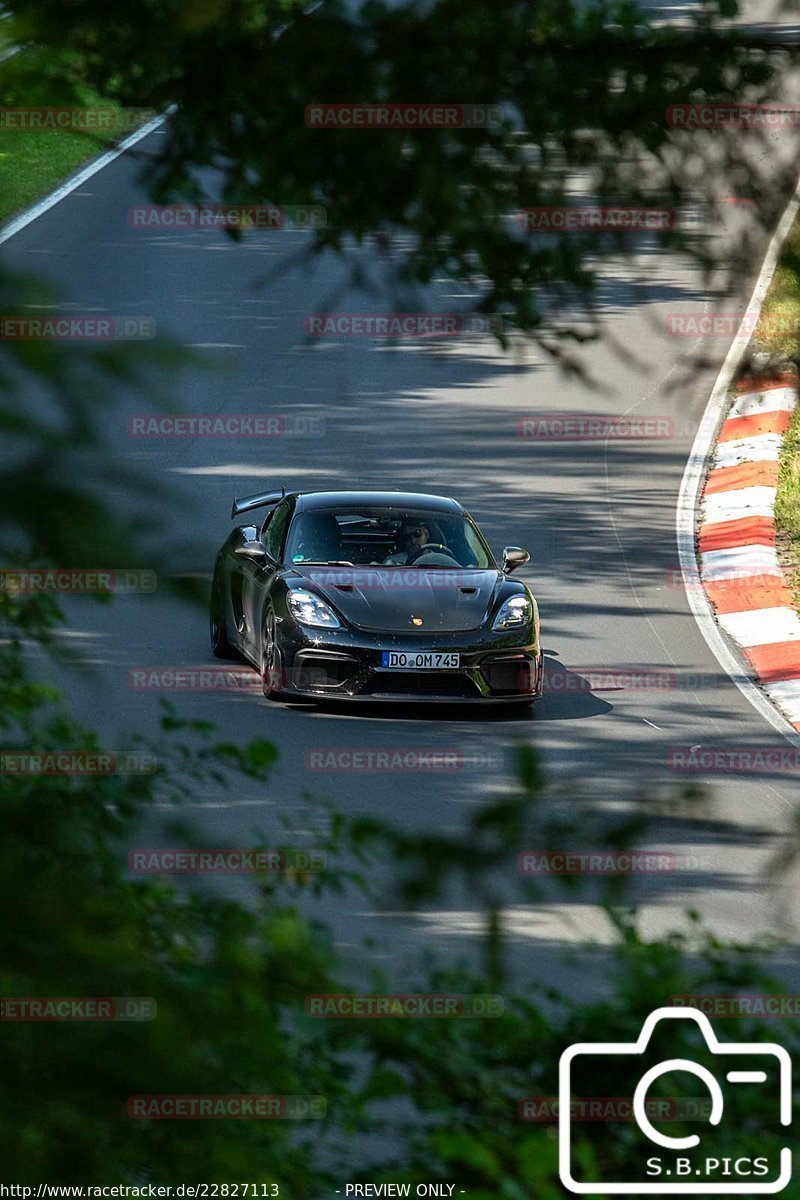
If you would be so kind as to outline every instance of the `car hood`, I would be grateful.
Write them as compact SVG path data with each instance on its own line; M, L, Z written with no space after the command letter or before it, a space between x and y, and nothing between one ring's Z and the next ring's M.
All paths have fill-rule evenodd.
M293 571L316 592L331 602L350 624L367 630L393 632L460 631L480 628L504 577L498 570L464 570L369 567L357 568L294 565Z

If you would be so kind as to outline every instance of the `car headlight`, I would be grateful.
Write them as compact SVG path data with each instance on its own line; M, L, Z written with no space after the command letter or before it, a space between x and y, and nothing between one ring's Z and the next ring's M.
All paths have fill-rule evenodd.
M297 622L303 625L329 628L340 627L341 623L332 608L323 599L311 592L301 589L289 591L287 598L288 609Z
M522 627L528 624L532 617L532 605L528 597L524 595L515 595L505 601L498 612L492 624L492 630L502 630Z

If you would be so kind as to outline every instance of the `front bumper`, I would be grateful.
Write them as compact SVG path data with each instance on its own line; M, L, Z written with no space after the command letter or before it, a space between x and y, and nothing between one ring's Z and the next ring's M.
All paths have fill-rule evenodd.
M543 684L542 656L531 628L506 634L485 629L442 633L378 634L353 629L315 630L284 620L279 623L278 636L281 664L281 692L307 698L359 699L381 701L510 703L539 698ZM458 651L461 667L442 670L400 671L382 667L382 652Z

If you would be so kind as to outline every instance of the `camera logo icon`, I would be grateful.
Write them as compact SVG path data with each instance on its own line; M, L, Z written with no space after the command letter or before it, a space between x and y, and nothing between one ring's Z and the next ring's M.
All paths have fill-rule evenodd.
M658 1008L647 1017L636 1042L576 1043L562 1053L559 1068L559 1167L561 1182L571 1193L587 1195L747 1195L776 1194L788 1186L792 1172L791 1148L758 1142L754 1154L752 1140L741 1154L730 1153L730 1142L714 1143L714 1136L723 1126L726 1106L745 1111L763 1110L765 1102L774 1106L774 1119L783 1127L791 1124L791 1059L786 1049L774 1043L719 1042L705 1013L685 1008ZM582 1155L576 1135L576 1115L587 1102L575 1098L594 1094L598 1088L605 1092L605 1109L598 1099L597 1110L619 1110L621 1102L608 1100L627 1072L636 1084L626 1110L633 1114L621 1137L613 1115L606 1150L617 1136L620 1154ZM645 1055L653 1056L654 1033L658 1044L689 1032L704 1043L695 1057L665 1057L645 1070ZM675 1102L650 1098L647 1092L664 1077L687 1079L703 1098ZM670 1135L653 1122L692 1120L702 1121L701 1134ZM600 1157L611 1178L593 1178L602 1172L586 1165L595 1157Z

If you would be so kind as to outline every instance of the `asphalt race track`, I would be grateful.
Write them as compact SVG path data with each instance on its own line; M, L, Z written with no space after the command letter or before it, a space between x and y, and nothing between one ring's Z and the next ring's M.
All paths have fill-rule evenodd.
M367 337L305 339L304 319L323 308L345 277L340 263L327 257L311 269L292 267L267 288L258 284L266 272L294 255L308 236L294 229L254 233L237 246L218 231L135 229L128 224L128 208L147 199L137 182L141 156L156 152L163 129L120 158L14 237L4 248L10 267L44 272L66 297L64 311L154 318L159 334L194 348L215 370L199 364L176 384L174 411L203 415L278 414L287 426L281 437L130 437L126 420L156 408L125 392L104 421L120 463L146 480L170 484L178 502L163 512L178 571L209 578L215 552L228 531L231 496L273 488L398 488L454 495L474 514L497 553L508 542L528 547L532 562L522 573L539 597L550 690L529 716L437 709L302 707L268 703L256 690L185 691L171 696L180 714L213 719L228 738L269 737L281 754L268 788L197 795L190 811L207 845L246 845L285 813L309 846L325 823L324 799L344 811L376 813L413 829L452 829L487 792L508 786L516 744L534 741L567 806L581 793L601 805L632 801L642 785L670 797L686 782L707 782L719 824L710 834L694 829L691 811L661 825L653 848L696 857L697 869L666 873L643 883L645 929L652 933L673 926L691 903L720 934L746 937L775 928L777 900L763 871L797 803L797 780L785 770L742 773L680 772L670 766L670 754L697 746L742 749L787 747L721 670L695 624L679 577L675 533L676 500L689 449L731 339L670 335L669 314L740 310L748 298L759 262L739 279L736 298L720 299L690 259L662 255L649 235L639 235L635 260L606 262L598 298L605 337L574 350L589 379L572 378L530 345L503 352L486 332L392 344ZM132 669L212 665L205 614L159 591L120 599L109 608L71 599L64 639L88 670L64 677L77 712L113 743L133 727L155 729L160 692L130 687ZM400 962L404 950L426 945L467 950L477 927L468 895L414 917L345 899L328 912L342 948L374 934L376 959ZM506 915L517 946L550 945L608 931L584 897L543 908L516 908ZM538 414L649 418L659 437L552 441L520 437L520 421ZM457 751L462 765L451 771L317 771L308 767L313 750ZM392 301L347 291L331 307L346 312L387 311ZM722 244L736 239L747 213L732 203L724 227L704 232ZM426 299L438 311L462 310L468 301L441 282ZM158 845L158 822L151 818L139 844ZM379 282L381 263L365 250L365 268ZM788 136L772 149L779 159L795 153ZM718 193L731 196L730 182L720 176Z

